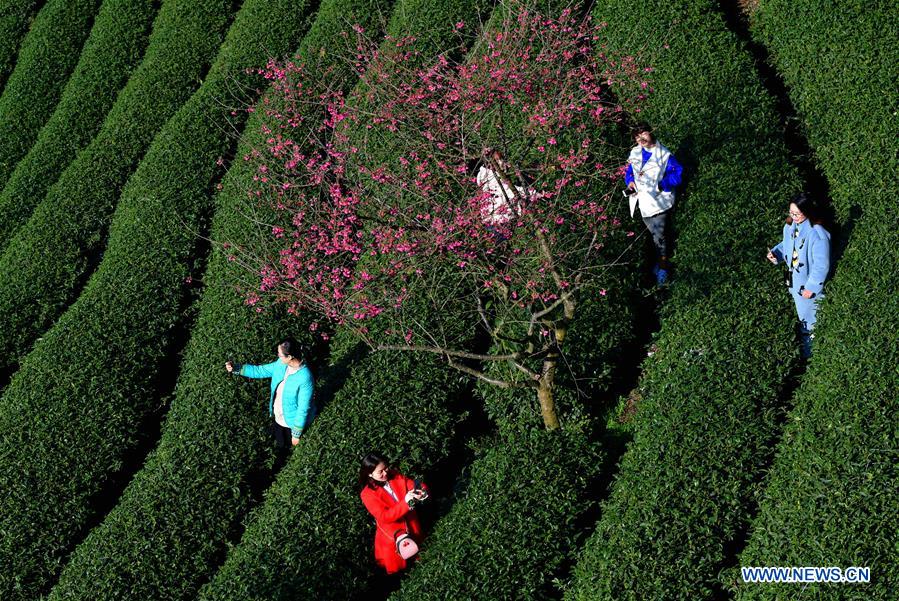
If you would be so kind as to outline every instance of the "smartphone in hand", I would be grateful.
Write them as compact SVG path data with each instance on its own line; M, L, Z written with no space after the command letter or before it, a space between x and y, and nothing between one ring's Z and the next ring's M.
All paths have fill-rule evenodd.
M414 479L413 490L421 493L420 500L424 500L428 497L428 493L422 488L422 482L418 479Z

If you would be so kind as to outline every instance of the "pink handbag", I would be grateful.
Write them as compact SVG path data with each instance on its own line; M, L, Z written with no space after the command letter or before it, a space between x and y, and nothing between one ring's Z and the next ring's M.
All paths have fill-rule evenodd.
M415 556L419 551L419 547L412 537L407 533L399 530L395 536L395 541L397 552L405 561Z
M406 530L400 529L395 531L393 537L395 544L396 551L404 560L408 560L414 556L419 552L419 547L408 531L409 529L408 522L406 522ZM386 535L388 534L376 522L376 526Z
M407 560L414 556L419 552L419 548L417 544L410 534L405 530L400 529L395 532L393 536L397 553L405 560ZM378 526L378 528L386 535L388 533Z

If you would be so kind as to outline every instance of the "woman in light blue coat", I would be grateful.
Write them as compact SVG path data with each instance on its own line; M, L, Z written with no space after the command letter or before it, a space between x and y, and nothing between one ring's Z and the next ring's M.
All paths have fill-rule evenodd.
M299 438L314 416L315 410L313 403L313 377L306 363L304 350L293 338L287 338L277 346L278 359L271 363L263 365L238 364L228 361L224 366L229 373L236 373L249 378L270 378L269 414L273 420L270 429L279 447L287 446L288 439L294 447L299 443Z
M830 234L820 223L820 212L809 196L800 192L789 205L789 217L783 229L782 241L768 252L767 257L774 265L782 262L786 264L786 282L795 304L800 324L801 344L801 355L806 358L810 356L818 305L824 296L823 286L830 270Z

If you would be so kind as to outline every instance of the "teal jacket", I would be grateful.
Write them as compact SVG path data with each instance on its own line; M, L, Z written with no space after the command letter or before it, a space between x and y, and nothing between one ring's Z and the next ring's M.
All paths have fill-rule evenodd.
M311 421L315 413L313 403L313 378L308 366L304 364L297 372L289 376L285 382L282 395L285 420L289 426L294 438L298 438L304 429ZM278 386L284 378L288 365L279 359L265 365L256 365L244 364L234 371L246 377L256 379L271 378L270 387L269 412L270 416L274 417L274 402L276 390Z

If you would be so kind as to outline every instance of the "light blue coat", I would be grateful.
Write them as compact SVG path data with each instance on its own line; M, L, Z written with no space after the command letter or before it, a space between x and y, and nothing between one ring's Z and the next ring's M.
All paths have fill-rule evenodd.
M289 425L293 437L297 439L316 413L312 403L314 386L312 374L308 367L304 364L298 371L290 375L285 382L282 397L285 421ZM276 389L284 378L288 365L279 359L271 363L263 365L255 365L245 364L240 366L238 373L246 377L259 379L271 377L270 390L269 415L274 417L274 404Z
M798 266L793 269L791 292L800 322L806 331L811 331L816 321L817 305L824 296L823 287L830 269L830 234L821 225L814 225L807 219L800 224L785 225L783 229L783 240L770 250L779 263L783 261L790 265L794 248L798 251ZM810 290L814 296L810 299L804 298L800 293L804 290ZM793 233L798 228L798 236L794 238Z

